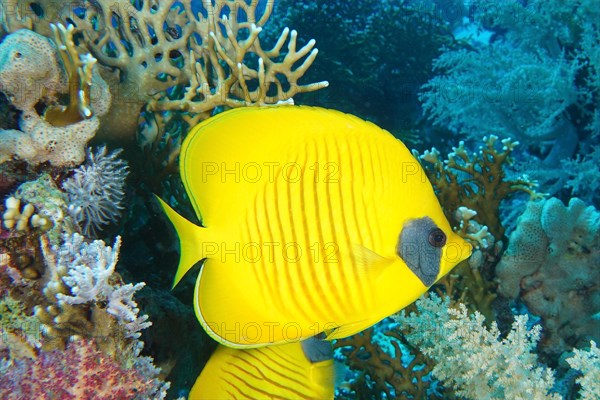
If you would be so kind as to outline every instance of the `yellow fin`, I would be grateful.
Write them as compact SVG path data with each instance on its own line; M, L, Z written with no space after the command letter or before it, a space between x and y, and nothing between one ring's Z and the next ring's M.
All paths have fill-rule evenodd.
M196 225L181 216L165 202L157 196L155 196L167 216L175 228L179 237L180 247L180 259L177 271L174 280L172 288L176 286L187 272L199 261L205 258L202 251L203 247L201 244L206 241L205 234L206 229Z
M358 267L359 274L375 273L377 275L386 267L394 262L394 260L385 257L359 244L354 244L352 247L352 252L353 258Z
M302 344L298 342L282 344L250 349L236 349L219 345L201 372L190 392L188 398L192 400L207 400L239 398L248 399L312 399L333 400L335 391L334 384L334 365L333 358L329 358L316 362L311 362L305 355Z
M352 323L348 324L335 328L327 333L326 340L334 340L343 338L351 336L364 330L368 328L383 318L379 318L377 319L367 319Z

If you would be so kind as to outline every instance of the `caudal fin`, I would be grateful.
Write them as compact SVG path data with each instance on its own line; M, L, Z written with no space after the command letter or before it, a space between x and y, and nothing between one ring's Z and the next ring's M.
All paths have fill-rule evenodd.
M198 226L181 216L159 197L155 195L165 213L175 228L179 237L180 249L180 259L178 268L173 283L173 288L177 285L186 273L199 261L205 258L202 250L203 248L202 243L205 242L205 228Z

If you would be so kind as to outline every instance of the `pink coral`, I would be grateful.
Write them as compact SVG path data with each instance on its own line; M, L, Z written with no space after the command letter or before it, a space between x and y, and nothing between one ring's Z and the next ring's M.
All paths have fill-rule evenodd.
M81 339L69 343L65 351L42 352L35 360L24 359L18 360L13 360L13 365L0 376L0 398L8 400L28 400L32 399L43 400L57 399L66 400L73 399L84 400L88 399L121 400L152 397L148 391L153 389L153 384L134 369L125 369L112 359L98 351L94 341Z

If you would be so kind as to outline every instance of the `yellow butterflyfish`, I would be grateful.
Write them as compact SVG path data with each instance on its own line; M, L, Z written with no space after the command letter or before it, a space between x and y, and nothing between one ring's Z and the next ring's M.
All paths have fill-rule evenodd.
M302 340L324 332L329 340L350 336L409 305L458 263L470 256L471 246L452 231L424 171L403 143L376 125L338 111L306 106L279 106L259 108L239 108L221 113L195 126L184 140L180 155L181 178L202 226L187 221L161 200L161 205L178 232L181 254L174 286L197 261L204 260L196 282L194 301L195 312L202 326L212 338L227 346L245 348Z
M245 399L314 399L325 400L334 398L334 370L332 346L330 342L311 338L305 341L248 349L235 349L221 345L214 352L190 391L188 400Z

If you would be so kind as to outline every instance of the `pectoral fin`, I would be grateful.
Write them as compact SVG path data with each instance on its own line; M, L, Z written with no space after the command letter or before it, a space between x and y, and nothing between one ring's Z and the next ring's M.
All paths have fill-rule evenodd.
M380 273L388 266L392 264L394 260L383 256L368 248L358 244L354 244L352 247L352 257L358 268L359 274L364 275L368 275L372 278L376 277Z
M335 328L328 332L326 332L327 336L326 337L327 340L333 340L340 339L351 336L364 330L368 328L381 320L382 319L366 319L360 321L348 324Z

